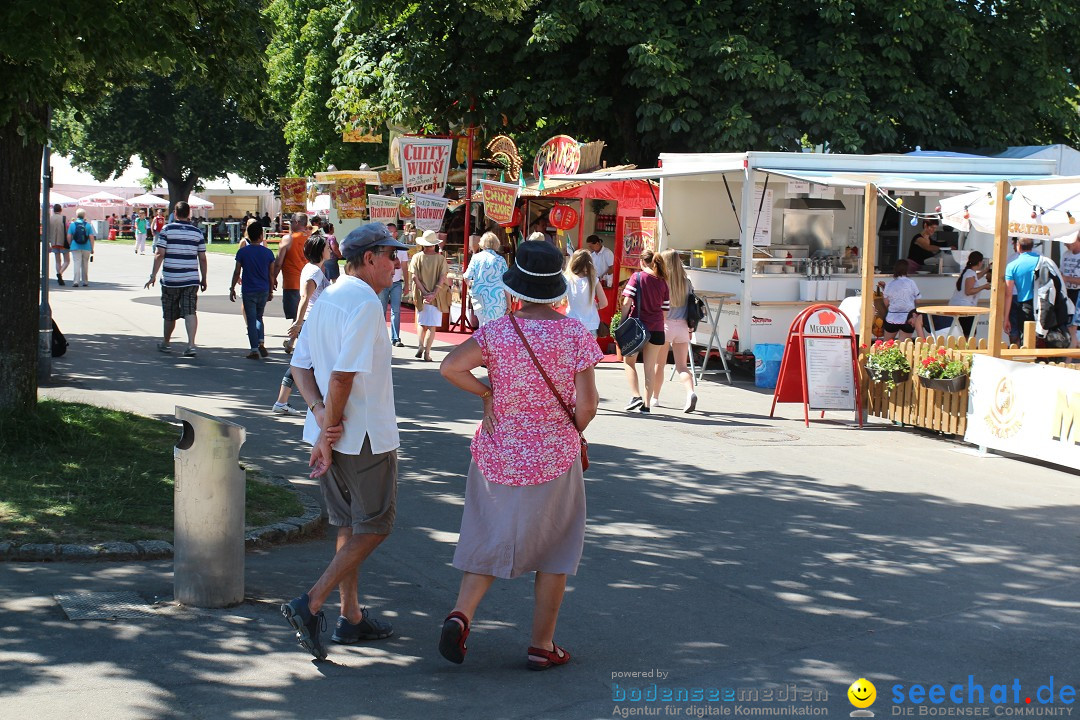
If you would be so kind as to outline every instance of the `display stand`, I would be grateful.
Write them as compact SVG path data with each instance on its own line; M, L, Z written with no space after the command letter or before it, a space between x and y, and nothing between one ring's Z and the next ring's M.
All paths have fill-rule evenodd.
M856 342L854 329L848 317L836 307L828 304L816 304L808 307L797 316L790 327L770 413L772 418L777 403L801 402L804 407L804 422L809 428L809 410L827 410L855 410L858 423L862 428L862 410Z

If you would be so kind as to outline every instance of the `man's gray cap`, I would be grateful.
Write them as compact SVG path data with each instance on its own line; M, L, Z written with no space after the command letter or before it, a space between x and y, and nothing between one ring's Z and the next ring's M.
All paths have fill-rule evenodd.
M346 260L360 257L367 250L381 246L407 250L409 246L395 240L386 226L379 222L371 222L353 230L338 244L342 255Z

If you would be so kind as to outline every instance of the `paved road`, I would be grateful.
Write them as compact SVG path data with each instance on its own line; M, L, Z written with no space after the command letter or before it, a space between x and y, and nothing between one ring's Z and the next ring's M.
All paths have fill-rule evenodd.
M185 610L164 603L137 620L67 621L53 593L131 590L152 601L171 597L171 564L0 564L0 716L58 718L602 718L644 708L670 716L699 717L745 708L787 708L791 684L827 697L793 704L820 714L848 715L847 685L863 675L877 685L876 715L893 715L893 685L969 683L984 685L1019 683L1029 697L1054 676L1055 688L1080 682L1074 637L1079 618L1076 515L1080 492L1075 475L1004 458L976 459L938 438L877 423L859 431L841 418L805 429L791 408L784 419L768 419L769 396L749 386L706 382L700 390L702 412L688 417L667 408L645 418L620 412L627 393L617 366L598 370L603 408L590 431L589 530L580 574L571 580L556 638L575 654L571 666L540 674L523 669L531 610L529 581L498 582L480 609L465 665L450 666L436 652L438 627L453 602L459 575L450 565L460 514L470 432L479 419L478 404L442 382L433 365L414 361L408 348L395 351L394 376L402 438L398 529L364 568L361 590L367 604L396 623L397 636L375 645L331 649L330 662L316 663L295 644L276 607L308 586L333 551L327 538L247 555L247 602L226 611ZM100 242L90 289L54 288L55 316L73 344L44 395L82 399L168 418L178 403L240 422L250 431L241 455L312 490L305 476L299 421L267 414L286 360L247 361L241 309L226 300L231 260L211 255L211 291L200 300L199 358L190 362L155 351L160 323L157 290L142 290L151 260ZM648 694L654 682L658 690L726 688L758 692L759 702L632 702L636 689ZM280 336L286 325L276 302L269 331ZM679 404L674 385L664 403Z

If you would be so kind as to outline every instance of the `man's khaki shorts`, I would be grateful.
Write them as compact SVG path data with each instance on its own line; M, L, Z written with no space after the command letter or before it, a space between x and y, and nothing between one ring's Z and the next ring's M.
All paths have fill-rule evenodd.
M336 527L350 527L355 534L391 534L396 516L397 470L397 450L373 455L370 448L370 439L366 438L359 455L349 455L333 451L330 469L319 480L327 507L330 524Z

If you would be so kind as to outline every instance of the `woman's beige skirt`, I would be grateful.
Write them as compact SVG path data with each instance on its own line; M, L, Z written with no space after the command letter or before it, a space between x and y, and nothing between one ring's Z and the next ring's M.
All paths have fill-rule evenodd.
M458 543L452 565L462 571L508 579L532 571L575 575L582 554L586 519L586 505L583 473L579 458L565 473L547 483L527 486L510 486L487 482L474 460L470 465L467 478L465 504Z

